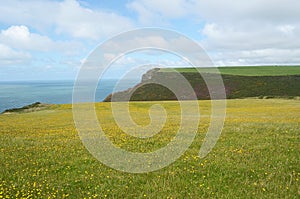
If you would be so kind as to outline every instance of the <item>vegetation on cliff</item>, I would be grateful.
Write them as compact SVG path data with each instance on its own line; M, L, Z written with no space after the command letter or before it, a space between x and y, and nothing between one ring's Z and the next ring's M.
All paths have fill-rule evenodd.
M220 67L218 68L222 77L227 98L230 99L255 97L262 98L272 98L276 97L283 98L294 98L300 95L300 66L265 66L261 67ZM152 82L159 82L163 79L168 82L173 82L176 84L178 76L178 72L184 76L190 83L198 100L210 99L210 95L204 79L201 74L205 74L206 78L213 80L218 78L218 74L213 73L215 70L211 68L200 68L201 75L195 68L182 68L172 69L160 69L156 68L147 72L143 77L141 83L132 88L125 91L114 93L114 101L124 101L122 100L128 98L132 101L144 101L175 100L177 99L174 93L167 88L161 85ZM192 99L192 94L187 92L178 85L178 90L183 97L180 99ZM104 101L111 101L113 95L109 95Z

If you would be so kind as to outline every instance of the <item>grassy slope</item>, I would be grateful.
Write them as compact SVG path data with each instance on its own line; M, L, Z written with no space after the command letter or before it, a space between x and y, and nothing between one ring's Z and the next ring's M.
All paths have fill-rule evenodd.
M289 98L300 96L300 66L269 66L255 67L220 67L219 69L221 73L225 88L227 99L246 98L250 97L269 98L276 98L280 97ZM129 90L122 92L114 93L116 99L122 99L122 96L127 95L131 96L131 101L176 100L175 94L163 86L156 84L148 84L146 79L142 84L137 86L135 90ZM194 90L198 99L210 99L210 95L206 86L206 84L202 77L195 68L176 68L190 83ZM151 74L151 79L155 82L159 82L162 80L176 84L177 73L171 72L174 70L165 68L163 69L153 70L148 72L145 76ZM206 73L208 78L216 78L215 69L209 68L201 68L201 72ZM185 96L185 99L191 99L188 93L180 93L179 96ZM180 84L178 84L178 90L185 92L185 89L180 89ZM105 101L111 101L111 95L104 100Z
M0 115L0 196L7 196L19 198L29 196L37 198L61 198L69 196L71 198L95 197L124 198L240 198L299 198L300 160L300 104L298 100L251 100L228 100L227 118L221 137L212 152L205 159L199 159L197 155L203 138L208 126L209 106L209 101L199 101L201 110L202 118L198 134L189 150L179 159L168 167L155 172L143 174L131 174L119 172L109 168L100 163L91 156L82 144L75 129L72 117L71 105L55 105L43 111L21 114ZM168 111L170 119L161 133L153 138L138 140L127 136L118 129L112 119L110 108L110 103L98 103L96 109L109 137L117 145L125 149L135 151L147 151L154 150L168 143L177 127L177 121L180 117L177 102L160 102ZM154 102L131 102L133 119L140 124L148 121L148 109Z
M232 75L247 76L272 76L293 75L300 75L300 66L243 66L239 67L218 67L219 72L222 74ZM199 71L194 68L176 68L174 69L179 72L190 73L194 73ZM211 73L215 72L210 68L199 68L201 72L206 72ZM159 70L161 71L159 72L171 72L172 70L173 69L164 68Z

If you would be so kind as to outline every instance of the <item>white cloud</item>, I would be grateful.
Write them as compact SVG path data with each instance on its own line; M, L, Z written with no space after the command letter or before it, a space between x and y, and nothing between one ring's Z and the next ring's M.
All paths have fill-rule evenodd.
M91 39L98 40L132 27L132 21L127 18L111 12L98 10L92 10L81 6L79 2L74 0L67 0L60 2L47 0L41 1L27 0L29 1L13 0L9 0L0 6L0 22L7 24L22 24L40 31L40 32L52 30L59 34L63 34L77 38Z
M282 25L278 27L279 30L285 34L288 35L294 34L295 26L289 25Z
M15 49L26 51L32 51L45 52L52 51L61 52L67 54L71 54L79 51L81 46L78 42L58 41L54 41L49 38L49 37L34 33L30 32L30 31L27 26L21 25L19 26L12 26L4 30L1 30L0 37L0 43L1 43Z
M47 30L54 22L56 20L54 16L58 9L58 2L48 1L47 0L43 1L39 1L29 0L25 1L19 0L14 0L6 1L2 0L0 8L0 23L9 25L13 24L18 25L22 24L27 26L32 27L38 30Z
M56 17L58 18L56 22L58 32L67 33L75 37L84 38L88 38L97 40L102 36L111 36L111 34L115 34L120 31L132 27L132 24L130 20L124 17L118 15L114 13L93 10L81 7L77 1L72 0L68 0L60 3L58 13Z
M192 10L190 11L196 16L201 16L204 20L218 22L222 23L227 22L231 24L243 23L247 21L252 21L266 23L278 23L297 22L300 16L299 10L300 2L296 0L259 0L245 1L223 0L221 2L218 0L212 0L208 1L204 0L194 0L190 1L186 1L186 3L191 5Z
M30 50L47 51L50 49L53 44L51 40L48 37L39 35L39 34L30 33L29 29L25 26L21 25L22 26L12 26L5 30L2 30L0 36L0 42L7 45L11 46L11 47L20 49L25 50Z
M191 20L193 16L209 22L223 22L227 21L231 23L241 22L249 20L260 21L275 21L279 23L293 22L297 22L300 16L299 8L300 6L300 2L296 0L255 0L249 1L221 0L172 0L172 2L168 1L155 0L151 1L143 0L135 0L127 5L132 9L138 13L140 18L145 18L149 16L159 15L164 18L171 19L175 19L181 17L189 17Z
M61 0L57 1L45 0L41 1L31 0L11 0L2 2L0 8L0 24L4 27L0 34L1 55L2 63L13 63L11 58L15 57L16 62L28 61L33 56L38 59L32 52L40 53L45 57L54 59L57 63L61 59L69 60L73 57L63 57L67 55L73 55L77 53L86 53L83 44L92 46L96 45L95 41L99 41L112 35L129 29L135 26L134 17L130 11L136 11L140 25L166 26L193 34L191 31L198 30L201 38L200 42L205 48L216 63L234 65L269 63L294 63L298 61L300 45L300 14L299 10L300 1L292 0L254 0L250 1L218 0L174 0L170 1L154 0L135 0L127 1L128 16L124 16L112 11L100 9L102 5L98 4L99 8L87 8L80 0ZM142 46L149 47L156 45L162 48L167 48L171 47L186 51L194 51L189 46L185 46L184 39L167 40L157 35L156 36L141 38L137 37L133 42ZM121 44L110 43L107 53L112 54L117 50L122 49L122 45L127 47L133 44L125 40ZM189 27L185 28L185 23L189 24ZM129 63L133 60L123 60ZM79 55L75 60L80 60ZM196 27L190 27L192 23ZM55 53L55 57L50 57Z
M30 32L27 26L22 25L18 26L10 26L9 28L0 31L0 42L1 48L0 65L14 65L27 64L31 61L43 61L48 63L56 63L55 58L50 57L54 54L60 54L61 58L66 57L77 55L83 50L82 46L79 42L67 41L52 41L49 37L34 33ZM39 56L35 56L34 53L44 53L44 58Z
M300 2L295 0L263 0L243 1L225 0L221 1L217 0L175 0L167 6L165 1L156 1L136 0L129 4L129 7L138 13L140 21L145 23L151 22L151 18L155 19L159 18L163 21L181 20L192 21L197 25L202 21L203 27L199 26L199 34L204 37L200 42L208 51L210 55L214 58L216 63L220 62L239 65L248 63L252 64L269 63L295 63L298 59L296 56L300 48L300 38L296 35L300 35L300 11L299 13ZM252 56L245 56L245 52L247 54Z
M122 37L122 39L115 40L111 40L106 43L102 45L102 49L106 52L115 54L117 52L124 52L128 50L128 49L133 50L144 49L153 49L151 48L161 49L160 54L165 50L166 51L183 52L188 53L195 52L195 46L187 45L187 42L192 42L183 36L170 34L166 31L153 32L153 34L146 33L147 30L145 30L145 34L127 32L130 33L130 38L126 37ZM153 51L149 52L149 53L153 54Z
M280 26L280 27L269 25L261 26L249 25L247 28L235 26L224 26L221 24L211 23L207 23L204 27L201 32L206 38L202 42L208 50L214 49L217 50L223 50L225 49L230 50L234 50L238 49L243 50L252 49L275 48L298 48L300 45L300 41L296 34L292 34L296 29L291 29L290 26Z
M299 64L300 62L300 49L261 49L257 50L234 51L228 51L215 53L210 56L214 59L214 64L220 66L226 66L235 65L239 66L244 65L274 65Z
M149 1L147 0L141 0L137 1L138 0L128 3L127 7L137 12L139 16L139 20L142 24L147 25L151 25L159 23L166 23L167 19L172 18L179 18L185 16L189 11L189 6L186 2L185 0L173 0L172 2L168 1L154 0Z
M9 47L2 44L0 44L0 66L15 65L29 63L31 59L31 55L28 53L24 52L16 51L10 48Z

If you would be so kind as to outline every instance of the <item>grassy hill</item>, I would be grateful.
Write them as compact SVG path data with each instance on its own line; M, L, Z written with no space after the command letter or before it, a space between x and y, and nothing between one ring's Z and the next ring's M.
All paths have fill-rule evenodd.
M238 67L217 67L217 68L221 74L228 75L249 76L275 76L296 75L300 75L300 66L242 66ZM193 68L173 68L177 71L183 73L193 73L197 72L197 74L199 69L201 71L199 72L208 73L214 73L215 68L202 67L197 69ZM174 69L163 68L158 71L161 72L170 72Z
M15 114L0 114L0 198L242 198L299 198L300 164L299 134L300 124L300 105L299 100L272 99L264 100L247 99L245 100L228 100L226 121L220 138L216 146L208 156L203 159L199 159L198 154L210 120L210 101L199 101L201 116L198 132L191 147L175 162L166 168L151 173L137 174L124 173L112 169L97 161L84 147L75 128L72 113L72 105L53 105L44 110L34 112ZM180 121L180 110L177 101L170 102L130 102L130 109L133 120L139 124L144 125L150 121L148 115L149 107L157 103L161 104L165 108L168 115L168 120L161 132L151 138L139 139L130 136L122 132L115 122L112 116L110 103L97 103L95 107L98 118L107 136L114 144L123 149L138 152L143 152L156 150L165 145L172 139Z
M292 98L300 96L300 66L263 66L259 67L218 67L224 83L227 99L246 98L252 97L265 98L272 98L277 97ZM177 83L178 74L171 69L165 68L163 69L154 69L146 73L143 77L142 82L132 89L114 94L115 99L120 100L126 96L131 96L131 101L171 100L176 100L175 94L165 87L157 84L150 83L151 81L158 82L163 79L166 81ZM175 70L181 73L189 82L193 88L198 99L210 99L210 96L207 87L203 78L195 68L175 68ZM216 74L214 73L215 69L209 68L201 68L200 71L206 74L207 77L211 79L218 78ZM183 88L181 96L185 99L191 99L190 93L185 93ZM111 94L103 101L111 101ZM180 90L180 85L178 85L178 90Z

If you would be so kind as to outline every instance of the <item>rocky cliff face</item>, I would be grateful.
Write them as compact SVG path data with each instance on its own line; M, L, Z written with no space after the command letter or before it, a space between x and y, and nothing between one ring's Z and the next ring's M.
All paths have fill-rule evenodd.
M142 82L146 82L152 79L155 75L160 69L159 68L156 68L152 69L146 72L142 77Z

